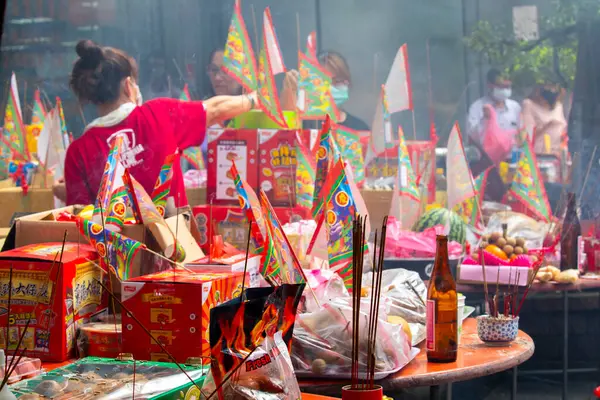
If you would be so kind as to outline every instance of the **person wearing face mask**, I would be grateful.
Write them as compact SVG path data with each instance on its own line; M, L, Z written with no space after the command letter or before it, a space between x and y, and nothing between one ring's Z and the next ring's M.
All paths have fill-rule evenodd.
M521 106L515 101L510 98L512 94L511 86L511 82L503 77L501 72L496 69L489 69L487 76L487 83L488 93L483 97L477 100L470 106L468 114L468 135L474 141L476 145L483 146L485 142L489 120L494 114L499 128L504 131L511 132L519 129L520 125Z
M333 51L327 51L319 54L318 57L319 62L332 76L332 82L331 93L335 103L340 112L340 119L339 124L358 131L366 131L370 130L369 126L362 120L344 110L344 106L349 99L350 91L352 85L352 81L349 66L346 60L340 53Z
M522 112L523 124L533 143L535 154L553 154L560 157L567 144L567 123L562 102L563 92L559 85L549 83L537 87L533 92L531 96L523 101L523 110Z
M123 135L123 146L121 150L121 162L143 186L151 194L165 157L192 146L199 146L204 139L206 128L220 121L226 120L253 109L256 102L256 93L234 96L216 96L203 102L197 101L186 102L167 98L154 99L143 104L137 81L138 71L136 61L120 49L100 46L87 39L77 43L76 50L79 57L74 64L70 79L70 86L80 101L94 104L100 116L89 124L81 137L73 142L68 149L65 162L66 201L67 205L78 204L90 204L95 201L113 137ZM170 196L174 198L177 206L187 205L187 200L178 156L173 167L173 178Z

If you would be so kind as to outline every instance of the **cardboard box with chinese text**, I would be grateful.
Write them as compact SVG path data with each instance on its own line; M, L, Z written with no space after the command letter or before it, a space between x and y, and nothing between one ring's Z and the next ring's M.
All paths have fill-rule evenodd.
M210 357L208 330L210 309L215 306L240 295L243 277L243 273L237 273L217 271L213 272L191 273L179 270L173 270L140 277L122 283L122 300L124 305L179 362L184 363L189 357ZM170 359L128 313L123 313L122 324L123 352L132 353L136 360L163 361ZM210 359L204 358L204 363L208 363Z
M107 274L93 263L99 263L96 251L90 245L66 242L62 262L53 264L55 254L60 252L62 243L53 243L35 244L0 253L0 305L3 311L0 315L0 348L5 347L7 333L6 328L8 318L8 350L15 350L22 331L31 317L21 348L26 348L28 357L39 358L43 361L61 362L71 357L77 328L81 324L87 322L89 316L107 307L107 294L103 292L98 280L107 284ZM9 270L13 267L10 317L8 313Z

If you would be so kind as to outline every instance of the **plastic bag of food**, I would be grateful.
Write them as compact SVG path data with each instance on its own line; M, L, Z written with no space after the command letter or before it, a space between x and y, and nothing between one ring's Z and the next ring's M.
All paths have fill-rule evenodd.
M509 212L500 212L492 215L486 228L485 233L503 232L502 226L503 222L507 224L507 236L512 237L521 237L525 239L526 245L529 249L541 249L545 245L544 240L546 236L551 230L547 223L539 222L532 218L520 213L507 211Z
M219 399L276 399L299 398L293 397L295 377L291 368L286 368L285 358L290 346L297 309L305 284L290 285L286 284L275 288L249 288L243 293L244 301L239 297L211 309L210 322L211 370L203 388L203 396L209 396L216 390ZM279 340L275 337L279 332Z
M350 296L346 288L343 280L337 273L330 270L305 270L308 285L315 294L314 298L307 289L304 295L304 306L300 308L302 313L316 311L321 308L321 304L325 304L337 298L349 298ZM315 296L318 299L318 305L315 300Z
M427 288L417 272L411 271L400 268L383 271L381 294L382 298L381 303L387 304L386 313L388 322L402 326L406 330L405 324L407 324L410 331L410 337L413 347L421 342L425 337L425 301L427 294ZM372 273L366 273L363 278L363 287L370 287L372 280Z
M323 305L321 309L315 312L298 315L294 332L292 359L296 372L304 375L325 376L340 378L349 378L351 374L352 334L352 310L349 299L337 299L333 302ZM406 335L400 326L391 324L379 317L375 354L376 359L375 368L376 372L387 372L395 370L405 365L410 361L411 353L411 347ZM364 371L367 363L368 319L369 301L365 300L361 306L361 322L359 330L359 338L361 350L359 361L359 370Z

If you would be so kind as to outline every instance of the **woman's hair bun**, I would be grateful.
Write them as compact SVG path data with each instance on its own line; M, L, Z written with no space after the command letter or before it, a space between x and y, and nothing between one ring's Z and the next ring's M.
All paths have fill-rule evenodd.
M90 40L82 40L77 43L76 48L76 52L86 65L93 68L101 62L103 58L103 52L102 47Z

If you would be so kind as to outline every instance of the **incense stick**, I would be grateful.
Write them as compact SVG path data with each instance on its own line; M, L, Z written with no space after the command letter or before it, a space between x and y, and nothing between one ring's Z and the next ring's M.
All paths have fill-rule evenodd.
M244 293L245 284L247 269L249 253L250 241L251 237L252 225L252 220L250 220L249 223L247 242L245 259L243 275L242 285L240 297L241 302L245 301L244 300L244 296L245 292Z

